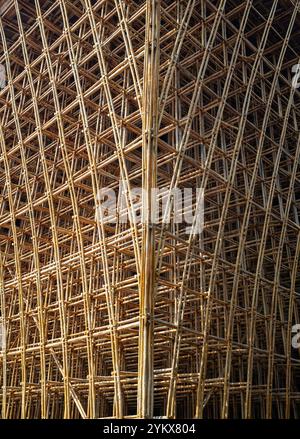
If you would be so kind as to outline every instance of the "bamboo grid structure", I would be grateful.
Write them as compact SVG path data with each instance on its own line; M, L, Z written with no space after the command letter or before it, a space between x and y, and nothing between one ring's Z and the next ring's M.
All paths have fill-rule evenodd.
M293 325L299 324L300 285L299 264L300 242L299 210L300 206L300 97L292 67L300 62L300 0L6 0L0 2L0 61L6 72L6 84L0 92L0 293L3 341L0 356L0 405L2 418L283 418L300 418L300 351L292 347ZM153 204L151 188L205 188L205 228L201 234L186 234L186 224L174 222L174 197L166 195L170 223L161 215L157 224L150 221ZM125 183L128 223L97 221L98 191L105 186L118 191L120 179ZM134 216L140 207L129 191L134 187L143 187L146 222L134 222ZM199 201L193 191L194 209Z

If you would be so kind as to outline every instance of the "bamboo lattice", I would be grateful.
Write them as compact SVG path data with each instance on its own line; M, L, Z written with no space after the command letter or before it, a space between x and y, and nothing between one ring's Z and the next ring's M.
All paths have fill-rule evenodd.
M128 418L132 417L203 418L300 418L300 351L292 347L293 325L299 324L300 284L299 268L300 236L299 212L300 208L300 97L292 67L300 62L300 0L52 0L0 0L0 62L5 68L6 82L0 92L0 296L3 341L0 357L0 405L2 418ZM140 206L132 197L131 188L143 187L146 216L152 212L152 188L205 188L204 231L200 234L186 234L186 224L174 222L174 197L165 195L171 221L166 223L162 214L157 223L133 221ZM127 222L97 220L98 192L104 187L119 191L120 179L125 183ZM193 191L194 209L199 201Z

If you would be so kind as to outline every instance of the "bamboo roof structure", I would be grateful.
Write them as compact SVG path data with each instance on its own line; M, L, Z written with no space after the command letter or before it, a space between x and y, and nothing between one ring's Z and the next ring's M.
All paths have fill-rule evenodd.
M2 343L0 347L0 418L290 418L300 418L300 347L293 347L294 325L299 324L300 286L299 260L300 248L300 91L298 87L300 60L300 0L0 0L0 62L6 77L0 92L0 316ZM186 224L175 221L173 189L191 189L193 210L200 204L195 188L204 189L204 228L202 233L187 233ZM120 193L120 180L124 184L126 222L120 220L120 211L111 222L98 215L100 189L108 188ZM153 222L153 188L168 189L165 196L167 212ZM143 188L142 200L133 199L132 188ZM146 221L134 221L141 208Z

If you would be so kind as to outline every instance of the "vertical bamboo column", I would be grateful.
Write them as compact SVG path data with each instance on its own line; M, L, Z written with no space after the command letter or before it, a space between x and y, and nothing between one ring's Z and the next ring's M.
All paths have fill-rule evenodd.
M153 414L153 319L155 272L154 268L155 262L155 230L152 221L153 204L152 189L156 187L157 138L158 134L158 97L159 75L159 44L160 22L160 0L148 0L146 10L145 54L144 69L143 110L142 118L143 128L143 150L142 154L143 174L143 215L141 269L141 277L139 297L140 301L140 323L139 346L139 360L138 364L139 370L138 395L137 415L141 418L151 418Z

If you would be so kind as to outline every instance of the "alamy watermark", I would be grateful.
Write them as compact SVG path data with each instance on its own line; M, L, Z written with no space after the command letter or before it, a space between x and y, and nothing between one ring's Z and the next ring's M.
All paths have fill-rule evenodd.
M300 86L300 64L296 64L292 66L292 71L294 74L293 78L292 79L292 86L294 89L298 89Z
M5 66L1 64L0 65L0 89L3 89L6 85L6 73Z
M5 351L6 343L6 336L5 325L3 320L0 316L0 351L1 353L4 349Z
M292 333L295 334L292 338L292 347L295 349L299 349L300 347L300 324L294 324L292 328Z
M97 197L96 218L98 222L107 223L117 223L124 224L131 220L135 224L146 223L157 224L161 223L166 224L186 224L185 232L188 234L199 234L203 231L204 221L204 188L199 188L195 189L191 188L185 188L181 189L177 188L152 188L150 196L148 197L145 189L138 187L134 187L128 190L125 182L120 180L118 190L106 187L99 190Z

